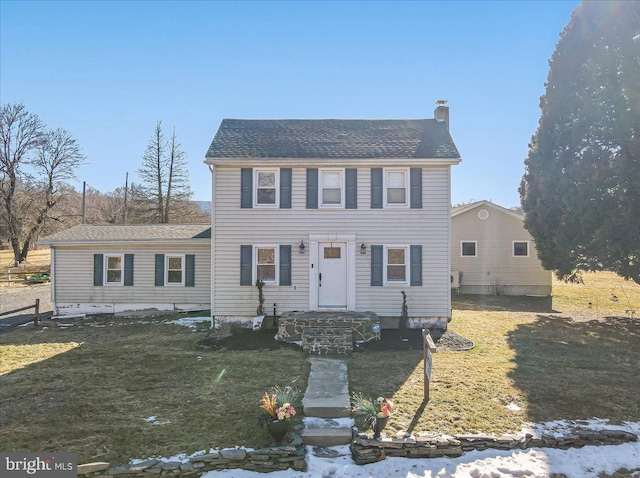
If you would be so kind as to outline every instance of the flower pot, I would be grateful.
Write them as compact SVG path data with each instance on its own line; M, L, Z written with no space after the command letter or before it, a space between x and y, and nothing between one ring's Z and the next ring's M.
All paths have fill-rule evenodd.
M374 432L373 438L376 439L380 438L380 434L381 432L385 427L388 421L389 417L376 417L372 427Z
M267 423L267 427L270 434L277 444L281 443L287 433L289 425L289 422L285 421L279 421L275 420L277 421L272 421Z

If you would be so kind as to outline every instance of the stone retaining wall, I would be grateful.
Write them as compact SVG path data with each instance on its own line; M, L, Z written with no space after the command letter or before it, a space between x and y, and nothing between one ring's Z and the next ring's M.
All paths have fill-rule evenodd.
M351 446L352 457L356 464L362 465L382 460L388 457L429 458L461 456L464 452L473 450L498 449L504 450L540 447L565 449L582 447L588 445L615 445L627 442L635 442L639 438L634 434L629 432L617 430L579 430L567 435L551 435L543 434L538 436L528 433L523 436L494 437L479 435L459 435L452 437L389 439L374 440L364 434L360 434L353 439Z
M306 470L305 448L301 441L296 445L271 447L255 450L235 449L226 449L203 455L191 457L184 461L164 461L152 459L135 464L111 467L109 463L103 462L78 465L78 477L111 478L118 475L128 478L177 477L184 478L198 477L207 471L227 469L241 469L262 472L280 471L291 468L297 471L302 471Z

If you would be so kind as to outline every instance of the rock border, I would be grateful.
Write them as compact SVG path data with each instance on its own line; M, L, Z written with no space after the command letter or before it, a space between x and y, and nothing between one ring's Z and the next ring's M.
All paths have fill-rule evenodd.
M252 450L240 448L231 448L192 457L182 461L165 461L157 459L150 459L138 463L111 467L110 463L104 462L91 463L78 465L77 472L78 477L107 478L122 476L128 478L174 477L187 478L198 477L207 472L216 470L235 469L241 469L260 472L282 471L291 468L296 471L305 471L307 467L305 447L299 439L299 443L282 446L276 446Z
M590 430L577 430L568 435L546 434L535 435L528 433L523 436L512 435L500 437L495 437L483 435L457 435L453 437L439 437L394 439L386 438L375 440L362 433L356 435L351 444L351 451L354 462L359 465L367 464L383 460L388 457L423 458L456 457L461 456L465 451L492 449L506 450L532 448L556 448L560 449L577 448L589 445L616 445L628 442L634 442L638 441L638 436L632 433L620 430Z

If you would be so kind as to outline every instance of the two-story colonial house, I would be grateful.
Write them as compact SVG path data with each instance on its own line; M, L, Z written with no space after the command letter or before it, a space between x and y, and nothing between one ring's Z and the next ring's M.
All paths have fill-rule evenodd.
M450 290L450 167L462 160L449 133L449 109L440 101L433 119L399 120L223 120L205 157L212 174L211 301L212 314L218 321L247 320L254 315L258 304L255 284L258 277L264 281L265 309L276 307L278 314L288 311L373 311L383 318L400 317L402 310L402 291L406 292L410 326L428 323L445 327L451 315Z

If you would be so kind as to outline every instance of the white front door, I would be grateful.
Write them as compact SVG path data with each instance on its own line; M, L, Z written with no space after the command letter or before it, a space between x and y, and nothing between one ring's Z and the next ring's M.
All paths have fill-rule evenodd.
M330 309L347 309L347 243L325 242L318 242L318 307Z

